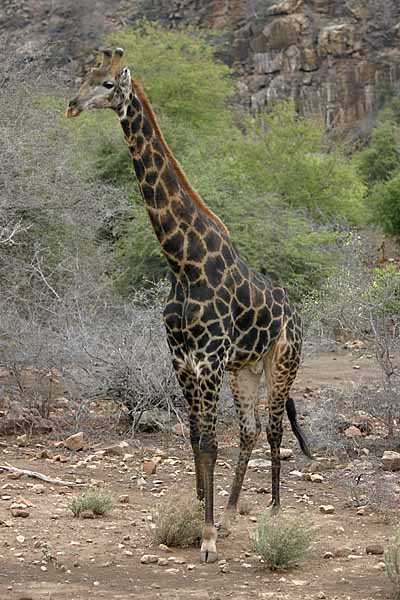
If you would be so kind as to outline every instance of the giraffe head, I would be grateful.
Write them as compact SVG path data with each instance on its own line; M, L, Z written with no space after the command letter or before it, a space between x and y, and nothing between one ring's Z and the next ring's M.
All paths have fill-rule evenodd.
M121 68L121 59L123 55L123 49L117 48L114 50L108 49L102 50L103 58L100 66L92 69L89 75L80 88L77 96L70 101L66 113L66 117L72 117L79 116L82 111L97 108L109 108L117 110L121 107L129 96L131 89L131 76L128 68Z

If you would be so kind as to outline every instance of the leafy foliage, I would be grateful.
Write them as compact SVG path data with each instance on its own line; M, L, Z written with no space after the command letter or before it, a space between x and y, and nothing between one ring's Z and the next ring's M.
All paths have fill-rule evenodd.
M283 513L275 514L265 513L260 516L257 529L255 533L251 538L253 551L260 555L263 561L264 565L272 571L286 569L296 566L306 558L310 551L312 542L314 538L314 530L310 521L306 515L288 515Z
M400 99L397 95L389 99L385 108L379 113L378 122L373 132L370 145L355 158L361 175L368 186L367 204L369 211L370 220L381 227L386 234L396 237L400 237Z

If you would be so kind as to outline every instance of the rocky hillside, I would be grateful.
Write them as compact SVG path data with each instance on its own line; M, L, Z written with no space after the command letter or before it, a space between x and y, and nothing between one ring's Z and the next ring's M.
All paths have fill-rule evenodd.
M243 98L253 110L280 99L292 98L304 115L321 115L328 128L352 125L361 120L376 107L382 92L400 83L400 3L396 0L176 0L155 0L140 3L140 10L150 18L161 19L173 26L183 22L202 28L218 28L226 32L227 49L226 56L235 72L240 78Z
M92 52L105 32L132 23L142 16L162 22L169 27L190 24L201 29L216 29L220 31L221 55L232 67L239 80L239 91L243 102L255 110L277 100L290 98L295 101L300 112L306 115L321 115L328 128L356 125L376 107L383 92L400 83L400 3L395 0L122 0L73 2L69 1L3 0L0 9L0 42L13 50L12 57L14 64L42 67L67 67L70 74L80 74L87 62L93 60Z

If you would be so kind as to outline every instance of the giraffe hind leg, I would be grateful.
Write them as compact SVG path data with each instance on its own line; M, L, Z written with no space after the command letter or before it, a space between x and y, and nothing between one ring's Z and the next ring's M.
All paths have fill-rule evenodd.
M235 517L243 481L246 473L248 462L261 430L261 426L258 413L259 393L259 385L262 373L262 363L253 367L247 367L230 374L230 383L240 427L240 446L239 455L228 503L221 521L218 534L227 536L230 532L231 524Z
M280 508L280 449L283 431L283 417L286 408L292 428L303 450L310 452L303 432L298 424L293 400L289 398L289 392L297 373L300 360L300 351L299 346L294 340L290 342L287 338L286 325L274 345L264 358L264 367L267 385L268 397L269 419L267 427L267 435L271 450L271 458L272 496L271 504L273 508Z

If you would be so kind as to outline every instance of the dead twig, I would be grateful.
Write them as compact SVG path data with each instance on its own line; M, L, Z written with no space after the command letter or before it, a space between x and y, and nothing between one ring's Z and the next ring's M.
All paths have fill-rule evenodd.
M33 471L19 468L12 466L7 463L4 465L0 465L0 471L16 472L20 472L29 477L36 478L52 484L65 486L72 487L87 487L91 485L88 483L78 483L70 481L66 481L59 479L54 479L47 476L38 472Z

